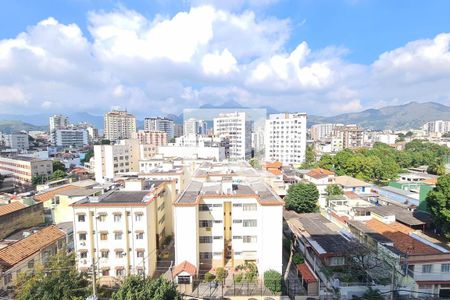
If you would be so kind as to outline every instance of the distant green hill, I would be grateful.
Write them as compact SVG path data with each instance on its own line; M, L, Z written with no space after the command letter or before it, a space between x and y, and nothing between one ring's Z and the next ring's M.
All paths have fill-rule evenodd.
M48 130L48 126L38 126L16 120L0 120L0 132L8 134L9 133L21 131L34 131L32 130L46 131Z
M408 129L419 128L427 122L437 120L450 120L450 107L438 103L430 102L419 103L415 102L412 102L402 105L384 107L379 109L369 109L361 112L341 114L329 117L325 117L310 115L308 117L308 126L320 123L333 123L356 124L368 129L380 130L389 129L405 130Z

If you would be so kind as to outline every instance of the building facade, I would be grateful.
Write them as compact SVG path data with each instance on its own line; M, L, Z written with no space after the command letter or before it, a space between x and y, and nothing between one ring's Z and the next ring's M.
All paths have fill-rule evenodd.
M163 146L167 145L168 139L167 133L162 131L154 131L140 130L135 134L135 138L139 140L141 144L148 144L156 146Z
M85 146L89 145L89 132L85 129L74 129L56 129L51 132L51 143L53 146L60 147L68 148L72 147L81 148Z
M5 146L12 149L25 150L29 149L29 138L28 134L24 133L12 133L4 136L5 144Z
M363 147L364 143L364 132L362 128L356 125L344 125L342 126L336 126L333 131L333 136L337 138L341 138L342 140L342 144L344 149L350 149Z
M42 175L50 176L53 172L53 168L52 161L50 160L41 159L23 156L14 156L10 157L0 156L0 171L10 174L10 177L14 178L16 182L23 184L31 184L33 176Z
M166 133L169 140L170 140L175 137L174 136L174 131L175 125L173 120L163 117L153 117L149 118L145 118L144 123L144 130L149 131L161 131Z
M54 115L49 117L49 129L50 133L54 130L59 129L63 129L68 127L69 125L69 120L67 116L63 115Z
M125 139L132 138L133 133L136 132L136 121L135 116L125 111L113 110L114 111L105 113L104 118L104 135L106 139L113 141L120 139Z
M191 118L189 119L184 121L184 135L195 134L206 135L207 133L207 125L206 121L194 119L195 118Z
M294 114L285 113L281 114L271 114L266 122L265 131L266 129L265 143L266 147L265 158L267 162L274 161L278 161L285 165L296 165L300 164L304 161L306 149L307 116L303 113L296 113Z

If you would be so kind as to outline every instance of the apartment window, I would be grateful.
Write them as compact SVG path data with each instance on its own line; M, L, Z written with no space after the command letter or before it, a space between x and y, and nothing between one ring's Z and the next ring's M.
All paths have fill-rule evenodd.
M243 210L246 211L256 211L257 209L257 204L243 204Z
M144 236L144 233L143 232L139 232L137 233L136 234L136 240L143 240Z
M446 273L450 272L450 263L445 263L447 264L442 264L441 267L441 272Z
M256 227L257 225L257 220L253 220L253 219L251 220L243 220L243 227Z
M179 283L177 284L190 284L190 276L179 276L176 278L178 278L177 282Z
M223 239L223 236L214 236L213 239L215 240L219 240Z
M109 256L109 251L105 250L102 250L101 253L101 258L108 258Z
M144 256L144 251L140 250L141 251L137 251L137 257L139 258L143 258Z
M238 219L240 220L236 219L232 221L234 222L232 223L239 224L237 223L242 223L242 220Z
M124 276L125 272L124 274L124 269L122 268L118 269L116 269L116 276L119 277Z
M210 220L199 220L199 227L201 228L205 228L212 227L212 221Z
M201 252L199 253L200 259L212 259L212 252Z
M79 236L79 240L82 241L86 241L86 233L80 233Z
M238 239L242 239L242 236L233 236L233 239L237 240Z
M121 222L121 214L115 214L114 217L114 222Z
M109 276L109 269L105 269L103 270L102 271L102 276Z
M430 264L425 264L427 265L422 265L422 273L431 273L432 267L432 265Z
M114 233L115 239L116 240L122 240L122 234L123 236L122 232L116 232Z
M237 203L233 204L233 207L242 207L242 204L240 203L235 204Z
M99 214L98 217L98 221L101 222L105 222L106 220L106 214Z
M333 266L337 266L344 265L345 263L345 258L343 257L331 257L330 260L330 265Z
M222 220L214 220L214 223L217 224L221 224L222 222Z
M107 232L103 232L101 233L100 234L100 240L104 241L108 239L108 234Z
M81 214L79 215L78 216L78 222L85 222L85 214Z
M27 265L29 269L33 269L34 267L34 259L30 260L27 264Z
M200 236L199 239L199 243L204 244L212 243L212 237L210 236Z
M80 253L80 258L84 259L87 258L87 252L85 251L81 252Z
M243 236L243 243L256 243L257 239L257 237L255 236Z
M222 207L222 204L214 204L211 206L216 207Z
M125 255L123 250L117 250L115 251L116 255L116 259L117 258L119 259L124 257Z
M199 204L199 211L209 211L209 205L207 204Z
M141 213L137 213L139 214L135 214L135 220L136 222L140 222L142 220L143 214Z

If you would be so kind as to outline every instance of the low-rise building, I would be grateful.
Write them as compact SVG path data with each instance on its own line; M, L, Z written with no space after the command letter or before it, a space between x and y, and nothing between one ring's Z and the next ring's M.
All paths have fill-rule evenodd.
M335 179L335 183L341 186L342 190L345 191L349 191L357 193L370 193L370 188L374 185L350 176L342 175L344 176L336 176Z
M77 258L77 268L81 271L87 271L94 263L98 268L99 275L105 282L133 274L151 276L155 273L157 264L157 253L162 247L167 236L173 235L172 218L172 203L175 198L175 183L170 181L147 181L135 180L126 182L124 190L114 190L97 197L87 197L73 204L74 226L74 241Z
M31 157L23 156L0 156L0 172L8 173L18 183L26 185L31 185L33 176L43 175L48 176L52 174L53 168L52 161L47 159L40 159Z
M42 204L27 205L21 202L17 201L11 203L0 206L0 239L4 238L10 234L20 229L24 228L38 225L44 222L44 212Z

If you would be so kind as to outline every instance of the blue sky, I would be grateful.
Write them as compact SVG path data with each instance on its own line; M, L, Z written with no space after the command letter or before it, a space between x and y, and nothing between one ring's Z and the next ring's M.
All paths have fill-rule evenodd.
M0 11L0 62L7 66L0 70L0 103L8 113L25 113L32 106L39 112L64 111L63 101L76 101L75 110L86 111L106 110L113 105L122 105L143 114L178 113L185 107L234 100L250 106L269 105L284 110L295 110L327 115L413 101L435 101L450 105L449 66L450 1L426 1L408 0L386 1L362 0L269 0L187 1L143 0L127 1L55 0L25 1L3 1ZM186 34L192 37L185 41Z

